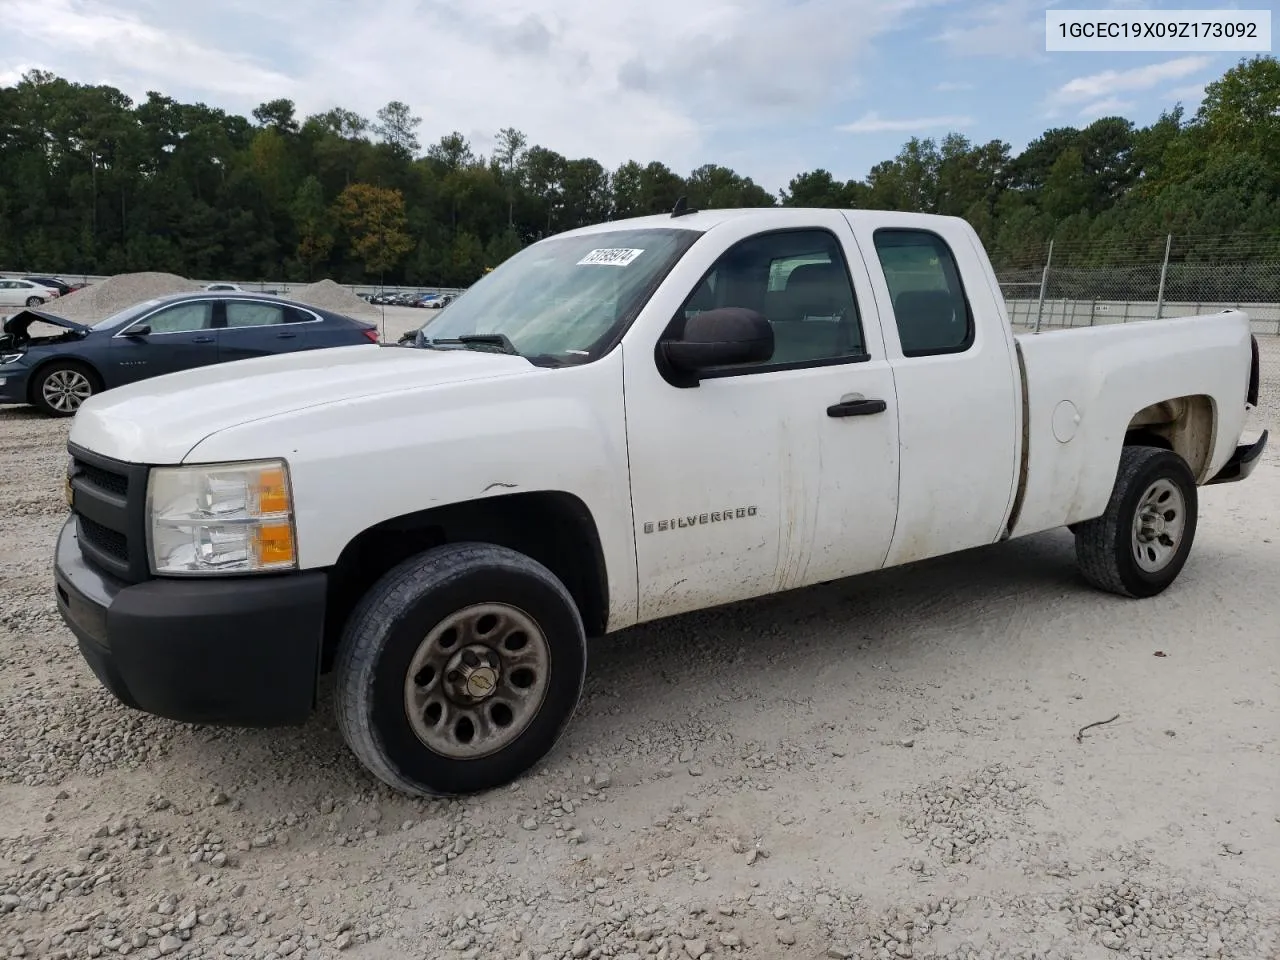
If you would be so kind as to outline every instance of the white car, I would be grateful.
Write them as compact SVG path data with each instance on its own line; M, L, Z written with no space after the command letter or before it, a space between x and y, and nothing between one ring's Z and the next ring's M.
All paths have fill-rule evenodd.
M220 291L243 292L240 286L233 283L216 282L208 284L204 287L204 291Z
M37 307L59 296L59 290L26 280L3 277L0 281L0 307Z
M1131 598L1155 598L1179 577L1196 535L1200 487L1242 480L1257 466L1268 436L1242 437L1249 405L1258 403L1258 353L1245 312L1016 334L978 233L961 218L885 211L771 208L678 213L589 226L531 244L422 326L413 347L334 348L207 366L105 391L82 404L69 433L68 516L52 564L59 609L97 678L127 705L181 721L252 726L304 723L317 702L317 674L331 670L338 725L354 754L378 777L408 794L464 794L493 788L523 774L554 748L582 694L590 638L671 616L1069 527L1082 577L1096 589ZM697 663L679 681L698 697Z

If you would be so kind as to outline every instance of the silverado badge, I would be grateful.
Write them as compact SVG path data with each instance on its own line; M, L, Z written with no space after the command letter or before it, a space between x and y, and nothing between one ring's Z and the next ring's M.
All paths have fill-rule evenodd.
M717 523L734 519L755 517L758 511L756 506L745 506L667 519L643 523L643 532L647 534L657 531L661 532L711 523Z

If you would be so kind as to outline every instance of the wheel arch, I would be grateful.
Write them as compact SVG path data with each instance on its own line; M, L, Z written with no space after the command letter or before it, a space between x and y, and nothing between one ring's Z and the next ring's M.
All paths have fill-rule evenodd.
M551 570L564 584L577 605L588 636L603 635L609 616L609 582L602 541L592 512L579 497L563 491L545 490L506 494L430 508L383 520L357 534L344 546L330 572L330 587L326 613L325 664L327 670L346 621L359 600L385 572L410 557L445 543L473 541L509 547L531 557Z
M1217 435L1217 408L1212 396L1198 394L1169 399L1150 404L1135 413L1130 419L1125 434L1123 446L1152 446L1175 452L1186 461L1198 485L1208 481Z

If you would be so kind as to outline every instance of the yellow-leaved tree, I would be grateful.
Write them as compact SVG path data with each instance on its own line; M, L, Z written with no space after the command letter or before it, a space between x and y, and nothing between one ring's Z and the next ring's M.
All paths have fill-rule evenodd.
M347 231L352 250L364 263L369 274L380 274L396 266L414 246L408 232L403 196L401 191L365 183L352 183L344 189L335 202L335 213Z

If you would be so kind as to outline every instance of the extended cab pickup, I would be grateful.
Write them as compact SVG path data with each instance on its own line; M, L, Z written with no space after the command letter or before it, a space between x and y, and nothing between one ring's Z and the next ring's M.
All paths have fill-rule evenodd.
M1258 401L1257 345L1241 312L1015 336L995 276L975 231L963 219L892 212L788 209L681 212L593 226L546 238L511 258L424 325L412 343L312 351L201 368L110 390L83 403L72 425L67 493L72 510L55 548L58 606L98 679L126 705L182 721L250 726L303 723L316 706L318 673L333 671L337 718L350 749L380 779L410 794L467 794L514 780L553 748L581 698L589 638L652 620L1070 526L1084 579L1098 589L1141 599L1168 588L1184 565L1196 531L1198 486L1247 477L1268 439L1242 440L1247 408Z

